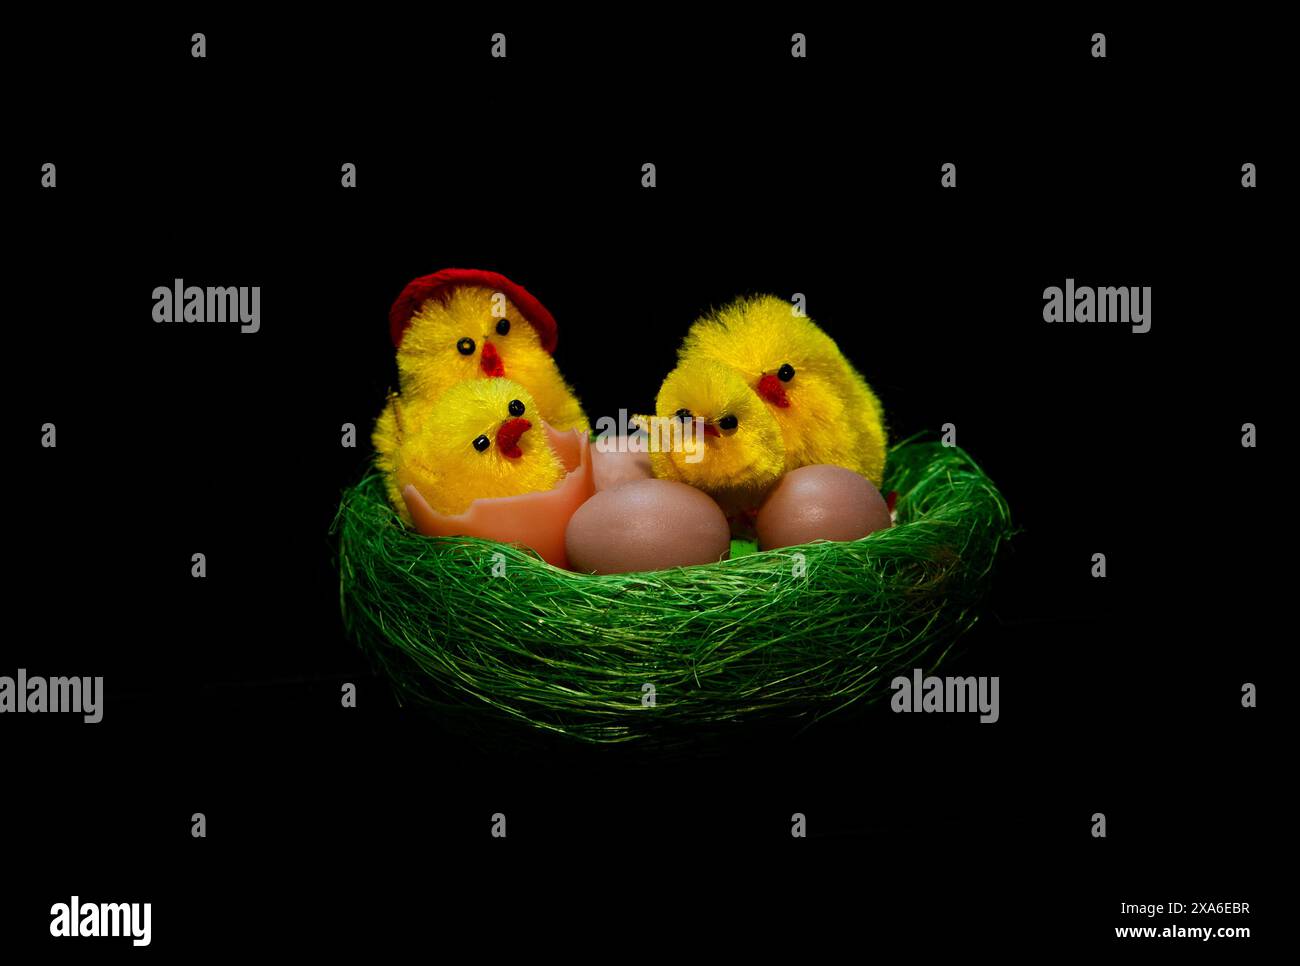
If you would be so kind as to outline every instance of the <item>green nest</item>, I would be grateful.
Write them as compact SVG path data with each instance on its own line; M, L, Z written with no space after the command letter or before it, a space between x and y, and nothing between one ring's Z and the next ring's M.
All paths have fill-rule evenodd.
M805 724L887 693L891 677L924 664L933 666L976 621L999 550L1013 533L1007 505L991 480L962 449L913 438L891 448L883 489L898 491L896 526L850 543L823 542L748 554L713 564L626 575L583 575L555 568L525 549L474 538L428 538L409 531L389 506L380 477L372 474L344 493L336 522L344 624L405 698L480 725L523 725L594 743L674 744L765 718Z

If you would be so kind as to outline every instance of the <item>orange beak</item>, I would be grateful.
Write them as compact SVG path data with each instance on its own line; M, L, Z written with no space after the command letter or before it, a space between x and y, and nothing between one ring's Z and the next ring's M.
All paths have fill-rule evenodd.
M780 408L788 408L790 403L784 386L775 374L767 374L762 376L758 383L757 390L760 396L769 403Z
M484 344L480 357L480 365L484 374L489 377L503 377L505 373L503 362L496 348L490 341Z
M513 459L523 456L518 444L523 433L531 428L531 422L524 418L512 418L503 423L497 432L496 441L498 447L504 456Z

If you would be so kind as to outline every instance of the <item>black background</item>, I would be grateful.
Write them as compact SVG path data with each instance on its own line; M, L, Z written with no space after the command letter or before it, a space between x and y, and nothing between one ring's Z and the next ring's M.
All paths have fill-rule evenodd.
M4 716L5 942L48 944L49 905L69 898L152 901L155 950L421 943L433 953L521 940L537 951L766 947L780 935L815 956L831 927L863 950L944 942L998 950L1034 942L1108 948L1124 902L1250 901L1248 951L1263 940L1274 835L1281 584L1276 405L1287 376L1283 340L1277 41L1264 26L1004 23L662 22L556 24L437 19L305 24L38 25L14 32L19 97L5 176L12 268L5 354L10 568L3 673L104 675L105 719L92 728L73 716ZM398 705L342 632L328 528L341 490L364 470L370 426L395 375L385 312L408 279L449 265L499 270L530 289L560 322L558 361L592 418L647 407L693 317L744 292L798 293L881 394L895 438L948 423L1001 487L1021 528L985 616L944 672L1001 676L1001 717L892 715L884 705L789 740L739 738L723 755L663 761L612 749L483 750ZM177 277L195 285L261 285L263 329L153 324L151 291ZM1042 290L1070 278L1087 285L1151 285L1152 330L1044 324ZM809 59L788 57L792 30L809 34ZM487 56L494 29L508 33L508 60ZM208 59L189 57L190 32L207 30ZM491 812L508 814L509 839L488 836ZM1108 32L1107 60L1088 56L1094 29ZM1244 681L1260 687L1262 708L1240 708ZM42 162L58 164L58 189L39 189ZM1260 449L1239 446L1245 421L1260 426ZM358 450L338 445L343 422L360 427ZM943 162L958 164L958 189L938 187ZM1258 164L1260 188L1239 187L1243 162ZM358 188L339 188L339 166L357 163ZM340 708L341 683L357 683L359 707ZM793 811L808 815L808 839L790 838ZM45 421L58 424L58 449L38 445ZM207 580L189 577L193 552L207 554ZM208 838L190 838L192 812L207 814ZM1107 814L1108 838L1091 838L1092 812ZM642 162L657 164L658 187L640 187ZM1109 577L1089 576L1094 552L1107 554ZM119 946L69 939L57 951Z

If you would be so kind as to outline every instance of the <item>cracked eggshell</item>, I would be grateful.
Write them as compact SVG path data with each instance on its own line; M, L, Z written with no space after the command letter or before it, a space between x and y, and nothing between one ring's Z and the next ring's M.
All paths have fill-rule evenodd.
M595 442L592 448L592 462L596 492L607 490L626 482L651 478L652 474L648 452L634 452L628 451L628 437L603 437Z

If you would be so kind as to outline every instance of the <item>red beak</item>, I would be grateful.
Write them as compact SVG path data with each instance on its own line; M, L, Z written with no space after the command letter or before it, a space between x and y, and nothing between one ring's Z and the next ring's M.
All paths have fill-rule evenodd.
M531 422L524 418L512 418L503 423L496 434L496 443L504 456L514 459L523 456L518 443L523 433L531 428Z
M776 375L768 374L761 377L757 386L757 390L760 396L771 404L781 408L788 408L790 403L784 386Z
M480 356L480 365L484 374L489 377L503 377L505 373L503 362L497 350L491 342L484 343Z
M703 426L703 433L705 436L720 437L722 432L713 424L709 422L705 422Z

